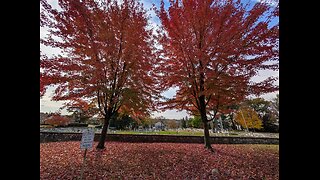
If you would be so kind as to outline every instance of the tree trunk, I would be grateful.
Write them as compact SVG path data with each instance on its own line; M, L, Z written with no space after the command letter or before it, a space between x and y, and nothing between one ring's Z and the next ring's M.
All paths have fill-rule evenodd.
M203 123L204 129L204 140L205 148L209 149L209 150L213 151L213 147L212 149L211 145L209 131L208 121L207 119L205 103L205 98L204 96L200 96L199 100L200 106L200 111L201 119Z
M202 94L198 99L199 105L199 109L200 113L204 128L204 139L205 147L213 152L213 148L211 146L209 131L207 115L206 108L205 95L203 95L204 90L205 92L205 85L204 87L205 81L205 76L203 72L204 68L201 60L199 60L200 75L199 82L199 86L200 90L199 94ZM200 38L199 49L203 48L202 47L202 37L200 33Z
M208 122L206 121L207 122L203 122L204 126L204 138L205 148L212 150L213 150L211 146L209 131Z
M110 116L108 115L106 115L104 119L104 123L100 138L99 142L96 148L99 149L103 149L106 147L104 146L106 137L107 131L109 124Z

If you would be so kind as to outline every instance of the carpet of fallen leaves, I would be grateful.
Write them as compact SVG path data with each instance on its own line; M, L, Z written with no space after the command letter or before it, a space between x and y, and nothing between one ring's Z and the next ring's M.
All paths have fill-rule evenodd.
M84 170L83 179L91 180L96 179L153 179L213 179L279 179L279 145L230 145L214 144L212 145L215 150L213 153L205 149L202 144L168 143L132 143L106 142L106 149L102 150L91 149L87 151L87 158L86 165ZM80 176L83 160L84 150L80 150L80 142L53 142L40 144L40 179L76 179ZM97 145L95 141L94 147Z

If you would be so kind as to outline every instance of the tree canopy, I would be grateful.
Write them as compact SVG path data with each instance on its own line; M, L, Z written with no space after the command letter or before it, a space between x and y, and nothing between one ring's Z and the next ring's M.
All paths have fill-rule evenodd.
M243 128L254 129L261 129L263 124L262 125L262 121L259 117L257 113L254 109L247 107L243 107L239 109L236 114L235 117L236 122L240 124Z

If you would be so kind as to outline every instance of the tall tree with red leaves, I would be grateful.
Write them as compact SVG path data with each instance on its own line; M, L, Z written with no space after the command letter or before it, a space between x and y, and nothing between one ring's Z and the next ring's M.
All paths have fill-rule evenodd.
M40 66L42 70L40 80L41 84L40 94L43 95L48 85L57 85L54 93L53 100L69 100L68 105L83 103L85 101L89 103L96 102L100 112L104 117L104 123L100 140L97 146L98 149L104 149L105 139L110 118L117 112L124 112L136 117L149 115L150 111L154 109L154 101L157 97L158 91L155 87L154 74L153 70L156 63L154 56L154 40L152 40L152 31L147 26L148 17L141 3L135 0L125 0L121 3L115 0L107 0L103 1L91 0L57 0L61 9L55 9L45 0L41 0L40 26L48 29L49 36L40 40L43 45L55 48L60 48L62 53L49 58L49 57L42 55L40 59Z
M253 82L251 78L257 75L259 70L278 70L278 24L273 21L278 19L278 6L272 6L266 3L244 4L238 0L170 0L170 4L167 10L161 0L161 7L157 11L158 17L160 18L162 26L158 32L159 36L158 41L162 45L161 64L158 69L163 73L162 84L162 89L167 89L171 87L177 87L179 88L175 97L163 103L163 108L172 108L185 109L196 114L200 115L204 126L204 137L205 147L213 151L209 138L208 122L214 119L221 110L226 110L228 106L241 101L250 94L259 95L263 93L273 92L279 88L273 82L277 79L272 77L260 82Z

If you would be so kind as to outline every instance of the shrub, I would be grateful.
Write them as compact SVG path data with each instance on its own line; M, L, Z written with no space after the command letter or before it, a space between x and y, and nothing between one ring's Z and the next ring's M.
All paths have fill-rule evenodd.
M70 123L70 119L66 117L61 116L61 115L56 114L54 115L53 115L47 118L44 122L46 124L56 126L54 127L61 126L66 126Z

